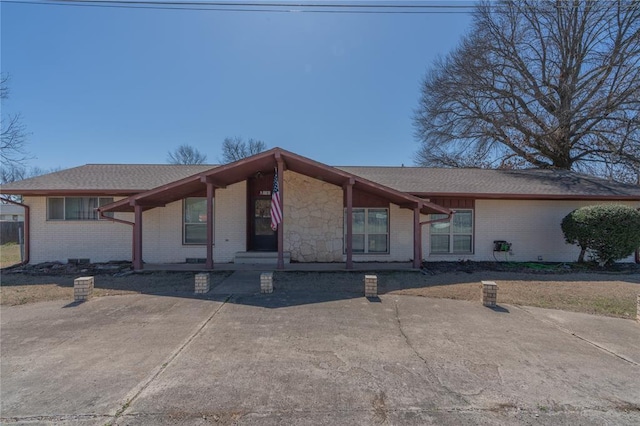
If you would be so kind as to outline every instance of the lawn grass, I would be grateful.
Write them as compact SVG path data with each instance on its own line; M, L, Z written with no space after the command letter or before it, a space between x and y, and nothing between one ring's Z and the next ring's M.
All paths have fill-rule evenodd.
M0 246L0 268L8 267L16 264L21 261L20 250L20 245L13 243L7 243Z
M621 275L593 274L570 274L537 276L533 274L523 277L526 274L491 273L496 278L478 275L477 280L467 276L461 278L457 283L455 277L446 276L426 278L422 287L394 290L393 293L439 298L443 298L472 301L481 301L481 280L490 279L498 284L498 304L520 305L579 312L623 318L636 318L636 298L640 291L640 277L636 274Z
M433 275L425 275L415 271L398 272L386 271L372 272L378 274L378 290L380 294L397 294L474 301L480 302L480 280L494 280L498 285L498 304L530 306L579 312L623 318L636 318L636 298L640 291L640 274L635 273L613 274L577 272L557 274L547 273L542 274L515 272L493 271L440 273ZM141 293L193 293L194 273L155 272L117 277L108 275L96 276L94 297ZM73 276L35 276L23 274L3 274L0 278L0 305L12 305L62 299L73 300ZM280 271L273 277L278 291L335 292L363 293L363 272L322 272ZM231 271L217 271L211 274L212 286L216 285L229 275Z
M118 277L107 275L95 276L93 297L133 294L149 294L194 293L194 273L156 272L147 274L136 274ZM36 276L17 274L3 274L0 280L0 305L11 306L44 301L59 300L65 300L74 301L73 284L75 276ZM232 272L226 271L211 272L211 286L217 285Z

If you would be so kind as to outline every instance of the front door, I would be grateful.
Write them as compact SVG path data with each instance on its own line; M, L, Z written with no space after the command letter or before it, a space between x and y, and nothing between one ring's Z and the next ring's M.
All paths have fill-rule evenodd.
M277 232L271 229L271 197L252 197L252 213L250 221L249 249L256 251L277 251Z

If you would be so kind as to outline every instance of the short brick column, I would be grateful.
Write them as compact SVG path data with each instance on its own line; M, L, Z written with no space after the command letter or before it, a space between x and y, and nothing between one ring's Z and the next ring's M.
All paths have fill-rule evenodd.
M86 276L74 279L74 301L84 301L90 298L92 294L94 287L94 276Z
M266 294L272 293L273 291L273 275L272 271L267 273L261 273L260 278L260 285L261 293Z
M377 276L375 275L365 275L364 279L365 289L365 297L377 297L378 294L377 289Z
M481 281L482 285L482 304L487 307L495 307L497 300L497 291L498 287L496 283L492 281Z
M199 273L195 275L195 294L203 294L209 292L210 288L210 275L207 273Z

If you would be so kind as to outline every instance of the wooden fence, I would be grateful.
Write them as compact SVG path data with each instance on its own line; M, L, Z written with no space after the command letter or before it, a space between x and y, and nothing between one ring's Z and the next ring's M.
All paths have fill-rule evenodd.
M0 223L0 244L3 244L11 242L16 243L20 243L19 238L22 234L22 238L24 238L24 222L20 221L4 221Z

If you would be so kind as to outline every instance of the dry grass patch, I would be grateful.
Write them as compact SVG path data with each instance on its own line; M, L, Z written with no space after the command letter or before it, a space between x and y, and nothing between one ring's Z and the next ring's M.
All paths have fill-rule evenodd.
M603 274L579 274L545 275L486 272L470 274L443 274L439 276L425 277L422 286L418 287L392 290L392 293L473 301L480 301L480 280L492 280L498 284L498 304L508 304L548 308L625 318L636 318L636 298L640 291L640 276L636 274L615 275Z
M0 268L4 268L20 263L21 259L20 252L20 245L13 243L8 243L6 244L0 245Z
M132 294L187 293L194 293L194 273L178 273L156 272L154 273L134 274L121 277L117 277L106 275L95 276L93 297ZM73 282L76 277L64 276L35 276L20 274L3 274L0 278L0 304L10 306L52 300L73 300ZM211 272L211 283L212 287L218 284L231 273L227 271Z

